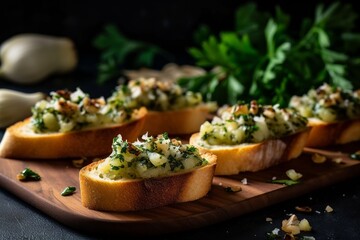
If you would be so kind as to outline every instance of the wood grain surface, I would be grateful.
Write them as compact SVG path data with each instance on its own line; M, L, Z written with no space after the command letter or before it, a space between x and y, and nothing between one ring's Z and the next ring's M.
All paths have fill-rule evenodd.
M134 235L160 234L186 230L216 223L254 211L304 194L334 183L356 176L360 175L360 161L353 160L348 157L348 153L352 153L360 149L360 141L355 143L333 148L320 152L328 157L327 162L320 164L313 163L311 157L314 152L319 152L319 150L308 148L299 158L259 172L253 173L248 172L229 177L215 177L212 188L206 197L193 202L183 203L142 211L121 213L96 211L85 208L81 203L78 176L79 169L74 166L71 160L33 161L0 158L0 187L6 189L25 201L67 226L92 233L101 233L108 230L113 234L130 233ZM289 186L269 183L272 178L283 179L287 178L285 173L290 167L303 174L300 184ZM27 166L41 175L42 179L36 182L20 182L15 176ZM77 190L74 195L63 197L61 193L66 186L75 186ZM242 187L240 192L228 192L224 190L227 186ZM248 185L241 182L246 177ZM341 163L332 160L341 158Z

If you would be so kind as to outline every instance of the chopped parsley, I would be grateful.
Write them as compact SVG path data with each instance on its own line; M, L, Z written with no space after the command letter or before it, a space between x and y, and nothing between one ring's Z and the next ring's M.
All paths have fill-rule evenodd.
M64 196L69 196L73 194L74 194L75 190L76 192L76 187L72 186L70 186L66 187L62 192L61 195Z
M208 163L207 159L202 158L197 148L188 144L182 144L181 141L174 139L170 139L166 132L155 137L144 135L142 138L143 142L138 140L132 143L128 143L127 141L123 141L121 135L115 137L112 145L113 150L109 157L101 164L99 166L97 170L102 178L118 179L125 178L147 178L165 176L173 172L178 172L207 165Z
M288 186L290 186L295 185L300 183L300 181L288 179L278 179L280 180L274 179L276 180L271 180L271 183L278 184L282 184Z
M17 176L17 179L21 181L37 181L41 180L41 179L40 175L29 168L25 168L24 170L20 172Z

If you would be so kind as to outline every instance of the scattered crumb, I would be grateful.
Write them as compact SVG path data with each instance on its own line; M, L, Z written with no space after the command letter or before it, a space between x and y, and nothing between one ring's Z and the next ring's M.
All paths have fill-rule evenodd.
M325 209L325 211L329 213L334 211L334 209L328 205L327 205Z
M285 233L293 235L297 235L298 234L302 231L311 231L312 228L310 224L307 219L302 219L300 222L299 220L295 214L292 214L289 219L286 219L282 221L282 226L281 228Z
M242 190L240 186L227 186L229 187L225 187L225 191L228 192L238 192Z
M280 230L281 229L276 228L274 229L273 229L272 233L276 235L278 235Z
M72 165L77 168L80 168L84 166L85 159L83 158L80 159L72 160Z
M306 220L305 218L301 220L299 224L300 231L311 231L312 229L311 225L310 224L307 219Z
M266 220L266 222L272 222L273 219L269 217L267 217Z
M303 176L302 174L297 172L293 169L290 169L286 171L286 174L291 180L296 181L302 177Z
M248 183L247 178L243 178L241 181L242 184L247 185Z
M321 214L321 212L317 210L316 209L315 213L320 214Z
M303 207L296 206L295 209L300 212L304 212L308 213L312 212L312 208L311 208L307 206L301 206Z
M272 180L276 180L277 178L278 177L274 176L273 175Z
M318 164L323 163L328 159L323 155L316 153L315 152L312 156L312 160L313 162Z
M343 160L342 158L336 158L332 159L332 161L338 164L340 164L344 161Z
M285 232L294 235L296 235L300 233L299 221L296 215L292 214L289 219L285 219L282 221L282 225L281 229Z

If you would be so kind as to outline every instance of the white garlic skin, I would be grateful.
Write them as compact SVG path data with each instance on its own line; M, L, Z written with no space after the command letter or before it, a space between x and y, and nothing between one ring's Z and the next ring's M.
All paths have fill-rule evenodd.
M3 128L9 126L14 123L24 119L31 116L31 109L35 104L37 102L45 98L45 94L40 92L30 93L25 93L17 91L6 89L0 89L0 128Z
M39 82L48 76L55 73L65 73L74 69L77 64L77 54L73 43L70 39L37 34L20 34L9 39L2 44L0 50L0 58L1 62L0 71L0 75L10 81L21 84L33 84Z

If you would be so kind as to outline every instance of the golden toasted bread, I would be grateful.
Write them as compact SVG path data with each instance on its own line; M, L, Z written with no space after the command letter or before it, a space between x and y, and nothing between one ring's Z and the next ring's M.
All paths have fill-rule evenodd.
M164 132L166 132L172 135L187 134L194 133L198 131L202 123L204 123L209 115L209 109L204 103L195 107L190 107L178 110L166 111L149 111L144 124L143 133L148 132L149 135L155 136Z
M308 140L306 144L307 147L323 147L338 144L345 144L351 142L360 140L360 119L341 121L331 123L327 122L314 118L309 118L309 122L308 125L311 126L311 131Z
M190 139L190 143L198 148L202 152L207 152L212 153L217 156L217 163L215 173L215 175L232 175L247 171L255 172L270 167L297 157L301 154L309 134L311 128L307 128L306 130L278 139L271 139L258 143L245 143L237 145L228 145L224 146L220 145L216 145L204 147L199 138L199 133L193 134Z
M104 178L100 178L96 171L97 166L105 160L95 162L81 169L79 175L82 203L85 207L96 210L111 211L130 211L146 209L158 207L179 202L184 202L196 200L205 196L211 188L212 180L216 163L216 156L209 154L204 154L203 157L209 162L207 165L183 172L173 173L164 177L160 177L141 179L121 179L115 180Z
M123 138L133 142L139 136L142 130L147 110L141 107L134 115L130 121L119 124L109 124L101 126L63 133L36 133L31 129L30 122L30 118L15 124L7 128L3 138L0 144L0 157L9 158L36 159L52 159L63 158L86 157L101 157L111 153L111 144L113 139L117 134L121 134Z

